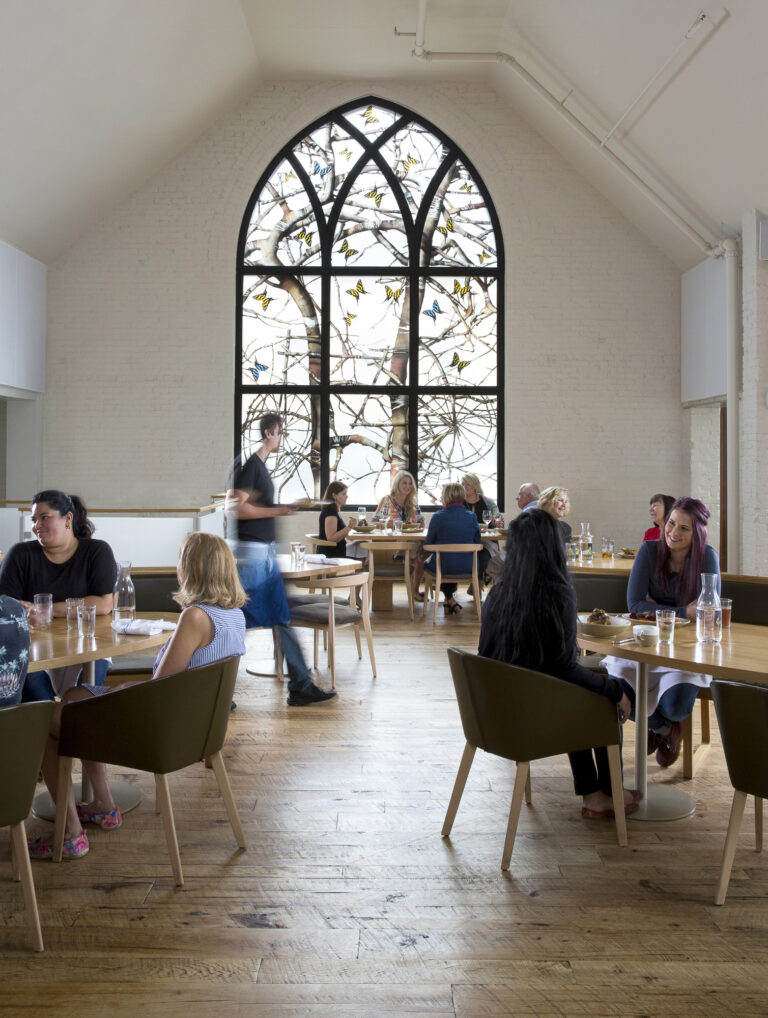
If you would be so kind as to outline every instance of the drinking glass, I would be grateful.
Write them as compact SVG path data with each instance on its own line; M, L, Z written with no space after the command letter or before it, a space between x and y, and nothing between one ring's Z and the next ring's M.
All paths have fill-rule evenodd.
M492 514L490 510L487 509L482 511L482 517L483 523L487 526L489 526L492 518Z
M78 622L78 633L81 638L95 637L96 606L83 604L78 606L77 610Z
M66 608L67 630L78 630L78 607L85 605L85 598L71 597L66 599Z
M392 525L393 527L393 531L395 535L401 535L403 531L403 521L399 518L395 518Z
M732 599L728 598L721 598L722 628L730 628L732 612Z
M612 561L614 558L615 542L613 538L602 537L602 559Z
M298 551L297 556L299 562L304 562L306 553L306 548L304 544L298 544Z
M656 611L656 620L659 632L659 638L658 642L661 644L670 644L674 642L675 616L675 609L660 609Z
M299 555L300 542L290 542L290 551L291 557L294 561L298 561Z
M41 630L49 629L53 613L53 601L52 594L48 593L40 593L33 596L34 610L34 628Z
M366 507L360 506L357 510L357 520L358 524L365 525L366 523Z

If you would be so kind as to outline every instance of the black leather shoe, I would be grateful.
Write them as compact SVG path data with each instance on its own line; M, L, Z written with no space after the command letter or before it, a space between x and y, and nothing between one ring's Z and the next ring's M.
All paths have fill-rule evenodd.
M333 698L337 695L335 690L326 691L311 683L299 691L291 692L287 699L287 706L303 706L315 703L326 701Z

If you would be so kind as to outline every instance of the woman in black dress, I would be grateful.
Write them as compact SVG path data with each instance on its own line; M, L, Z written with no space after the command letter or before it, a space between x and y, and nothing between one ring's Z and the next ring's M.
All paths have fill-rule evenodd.
M523 513L514 520L508 531L504 572L491 590L484 606L479 646L481 655L545 673L582 686L608 698L617 705L617 714L620 724L629 716L631 705L622 682L603 673L593 671L577 664L577 626L575 593L568 573L562 539L557 520L547 512L536 509ZM589 819L614 816L607 753L604 747L569 754L576 794L583 798L582 816ZM625 812L636 812L641 793L624 789Z

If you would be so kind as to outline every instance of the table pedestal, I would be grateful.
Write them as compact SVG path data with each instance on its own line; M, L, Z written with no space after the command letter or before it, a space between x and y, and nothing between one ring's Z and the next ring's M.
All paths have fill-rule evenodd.
M142 799L142 793L138 786L127 782L117 781L110 781L110 789L116 805L123 815L138 806ZM32 807L32 813L39 818L53 822L55 819L56 807L47 791L35 797ZM80 782L73 782L73 790L76 802L81 801L90 801L91 794L87 786L84 798Z
M638 662L635 711L636 725L635 785L644 795L637 812L629 815L628 820L651 821L679 819L693 814L695 809L694 799L689 794L674 786L655 783L648 785L647 774L648 687L648 664Z

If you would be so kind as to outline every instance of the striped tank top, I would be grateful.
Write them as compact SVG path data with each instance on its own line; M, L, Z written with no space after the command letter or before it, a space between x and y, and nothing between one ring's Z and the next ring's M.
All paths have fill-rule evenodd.
M232 656L245 655L245 616L239 608L228 609L206 604L197 604L193 606L202 610L209 616L214 627L214 638L208 645L194 651L187 667L189 669L201 667ZM158 655L153 670L154 672L166 649L168 640Z

